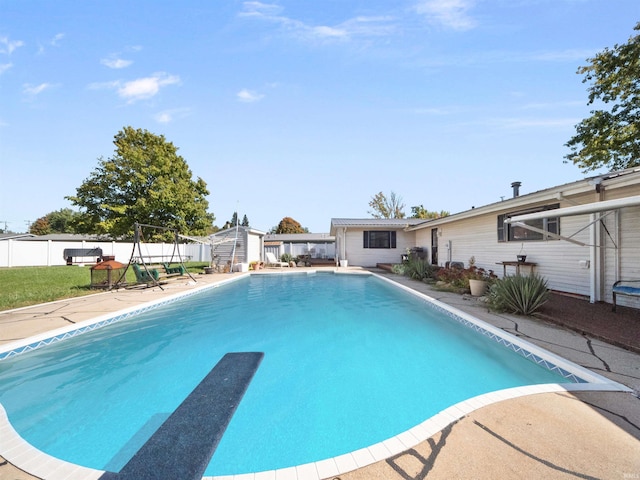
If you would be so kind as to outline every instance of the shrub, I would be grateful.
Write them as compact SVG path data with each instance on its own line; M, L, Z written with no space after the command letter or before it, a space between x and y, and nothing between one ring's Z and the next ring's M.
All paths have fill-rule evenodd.
M287 253L285 253L281 255L281 257L280 261L283 262L290 262L294 260L294 258L291 254Z
M489 305L494 310L526 315L531 315L537 311L548 299L549 293L546 280L537 275L533 274L528 276L515 275L496 280L490 288L489 299Z
M405 275L405 268L403 264L394 264L392 267L392 272L395 274L401 275Z
M420 280L420 281L431 278L434 278L434 274L435 268L431 265L425 260L417 258L410 258L404 265L404 274L409 277L415 280Z
M442 268L436 273L435 277L440 281L450 285L456 288L465 289L469 289L469 280L472 279L486 281L490 283L494 281L497 277L492 270L486 270L482 268L471 265L470 267L465 269L459 268Z

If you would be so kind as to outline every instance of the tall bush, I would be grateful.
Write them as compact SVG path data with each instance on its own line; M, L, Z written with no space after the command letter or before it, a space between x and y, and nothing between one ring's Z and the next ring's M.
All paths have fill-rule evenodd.
M433 278L434 274L435 268L431 265L425 260L417 258L410 258L404 265L404 274L412 279L421 281L429 278Z
M548 301L549 293L546 280L535 274L527 276L518 275L505 277L494 282L490 289L489 298L489 304L491 308L495 310L525 315L531 315L537 311L542 305Z

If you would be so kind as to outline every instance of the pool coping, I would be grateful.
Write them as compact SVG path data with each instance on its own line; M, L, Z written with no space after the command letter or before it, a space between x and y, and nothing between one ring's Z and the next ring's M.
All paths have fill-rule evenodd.
M630 388L606 378L522 339L512 335L462 311L373 272L341 270L337 269L325 273L366 275L376 277L421 299L460 323L534 361L567 377L585 381L581 383L546 384L517 387L490 392L462 401L447 408L412 428L386 440L352 452L331 458L288 468L252 473L218 476L205 476L202 480L263 480L302 479L319 480L348 472L388 458L412 448L436 434L448 425L478 409L501 401L534 394L579 391L608 391L631 392ZM290 271L277 270L236 276L129 308L103 315L66 327L3 345L0 349L0 361L128 318L132 316L212 288L216 288L256 274L268 274L283 275L316 273L316 270ZM48 455L26 442L13 428L2 405L0 405L0 455L13 464L31 474L53 480L99 479L105 472L73 464Z

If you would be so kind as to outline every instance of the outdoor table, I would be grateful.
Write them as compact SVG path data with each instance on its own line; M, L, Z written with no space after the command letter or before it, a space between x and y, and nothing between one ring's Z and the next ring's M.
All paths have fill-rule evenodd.
M530 267L532 274L537 263L531 262L508 261L496 262L498 264L503 266L503 276L506 276L506 272L507 266L511 266L515 267L516 275L520 275L520 270L521 266Z

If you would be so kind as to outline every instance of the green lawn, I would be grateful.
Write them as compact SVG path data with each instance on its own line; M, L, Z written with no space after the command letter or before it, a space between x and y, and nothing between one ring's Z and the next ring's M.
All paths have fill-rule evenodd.
M22 267L0 268L0 311L42 303L100 292L102 290L90 288L91 280L91 271L89 266L82 267L74 266L52 266L50 267ZM207 262L190 262L185 264L191 273L202 272L204 266L208 266ZM135 284L135 276L131 268L127 272L127 281L131 284Z

